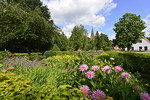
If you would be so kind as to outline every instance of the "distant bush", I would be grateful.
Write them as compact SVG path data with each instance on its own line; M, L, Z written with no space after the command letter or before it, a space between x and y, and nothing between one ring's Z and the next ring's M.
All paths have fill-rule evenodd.
M105 46L104 51L110 51L114 48L112 47L106 47Z
M53 50L49 50L44 52L43 57L45 57L48 58L46 57L56 56L56 51Z

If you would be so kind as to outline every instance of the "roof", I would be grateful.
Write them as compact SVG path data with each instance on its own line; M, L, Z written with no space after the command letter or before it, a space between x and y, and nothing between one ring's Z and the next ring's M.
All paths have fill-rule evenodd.
M149 41L145 36L141 36L141 38L145 39L146 41L150 43L150 39Z

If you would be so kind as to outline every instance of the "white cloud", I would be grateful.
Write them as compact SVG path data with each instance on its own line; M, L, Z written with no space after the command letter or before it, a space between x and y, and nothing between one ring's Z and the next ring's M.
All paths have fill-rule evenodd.
M143 19L145 22L147 27L146 27L144 31L145 31L146 36L150 36L150 14L148 15L147 15L145 19Z
M63 29L62 27L62 30L65 34L67 37L68 39L70 37L72 29L74 28L75 24L68 24L70 25L66 25Z
M45 0L40 0L45 4L43 5L47 5L50 10L52 18L53 19L55 24L64 26L63 30L65 34L69 36L72 33L67 33L71 31L68 30L73 30L69 27L72 27L73 29L72 25L80 24L93 26L96 27L100 28L101 27L105 24L105 19L104 14L109 14L110 11L118 5L114 3L113 4L113 0L49 0L51 1Z
M110 35L109 38L109 40L117 39L115 38L116 34L115 33L114 35Z

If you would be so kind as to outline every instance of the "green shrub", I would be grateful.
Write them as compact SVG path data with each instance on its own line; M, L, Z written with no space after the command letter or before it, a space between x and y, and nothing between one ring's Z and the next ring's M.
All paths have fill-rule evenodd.
M46 57L56 56L56 51L50 50L46 51L45 51L43 55L43 57L45 57L48 58Z
M59 47L55 44L54 45L52 49L54 51L60 51Z
M38 85L38 87L34 86L33 82L29 79L24 79L22 76L24 75L19 75L17 76L13 74L15 73L0 73L0 99L3 100L35 100L39 99L37 100L46 99L50 99L51 95L52 97L52 93L53 93L50 85L43 85L39 87Z
M106 47L105 46L104 51L110 51L114 48L112 47Z

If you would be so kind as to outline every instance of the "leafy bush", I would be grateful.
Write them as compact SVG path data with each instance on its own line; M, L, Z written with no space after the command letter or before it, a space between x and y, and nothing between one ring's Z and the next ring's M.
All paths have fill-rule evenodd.
M15 58L16 57L18 57L23 56L21 57L25 56L29 57L29 60L33 60L31 61L36 60L41 60L42 58L42 53L14 53Z
M114 48L112 47L106 47L105 46L104 51L110 51Z
M52 90L50 85L43 85L39 87L35 87L33 83L30 79L24 79L22 76L24 75L14 75L14 73L0 73L0 99L3 100L23 100L27 99L30 100L45 99L49 99L52 94Z
M50 50L46 51L45 51L43 55L43 57L45 57L48 58L46 57L56 56L56 51Z
M58 44L54 44L53 48L51 49L54 51L60 51L59 47L56 45Z
M47 65L49 65L53 67L58 67L56 68L60 67L58 68L64 68L68 66L70 66L71 67L76 65L76 62L80 60L81 59L77 56L73 55L56 55L58 56L48 57L48 58L43 60L43 62ZM67 66L66 63L66 62L68 62Z

